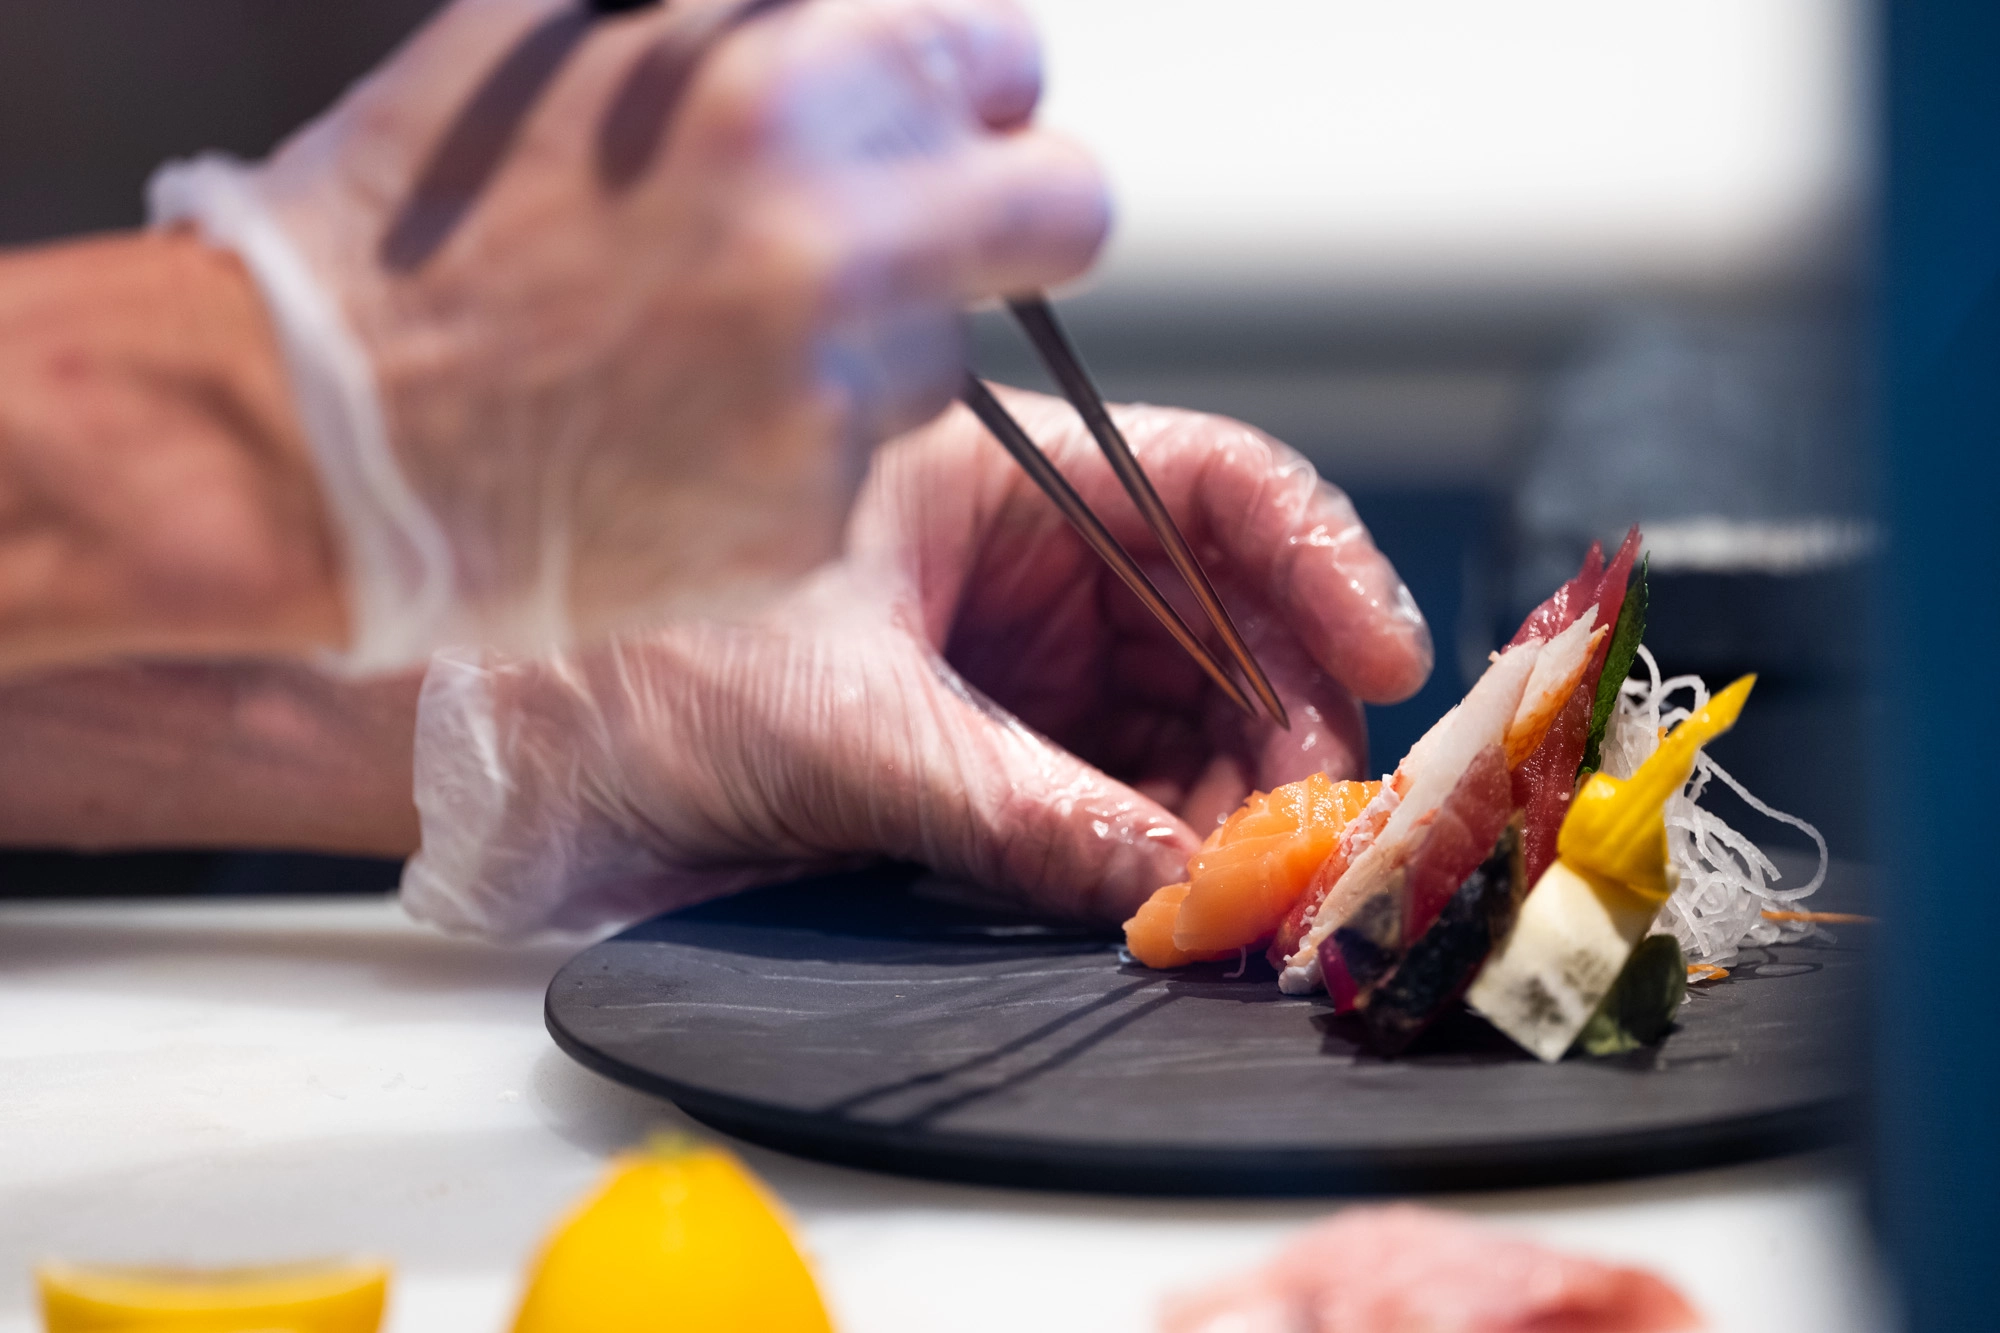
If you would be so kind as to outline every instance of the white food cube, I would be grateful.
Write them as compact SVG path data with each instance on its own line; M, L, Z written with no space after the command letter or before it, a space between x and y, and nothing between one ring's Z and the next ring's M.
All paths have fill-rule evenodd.
M1638 942L1648 933L1662 902L1611 879L1582 874L1558 859L1525 898L1511 934L1494 953L1467 993L1468 1005L1544 1062L1559 1061L1611 988Z

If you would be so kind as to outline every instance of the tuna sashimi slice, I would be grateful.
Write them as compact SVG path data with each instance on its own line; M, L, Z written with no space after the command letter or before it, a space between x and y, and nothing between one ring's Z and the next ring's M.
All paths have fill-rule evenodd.
M1577 575L1560 587L1526 616L1508 646L1523 644L1532 639L1549 640L1580 618L1587 606L1598 606L1597 624L1608 629L1615 624L1640 541L1640 528L1633 524L1608 568L1604 561L1601 543L1593 542Z
M1601 543L1593 542L1578 574L1558 589L1525 618L1508 646L1515 646L1536 638L1546 640L1568 627L1582 612L1583 607L1598 602L1605 568Z
M1349 1208L1305 1232L1260 1269L1167 1302L1161 1316L1162 1333L1552 1333L1669 1333L1706 1327L1681 1293L1651 1272L1569 1255L1477 1225L1460 1215L1411 1205Z
M1403 937L1405 947L1428 930L1440 911L1465 880L1491 852L1513 809L1512 791L1504 755L1499 746L1489 746L1477 754L1433 819L1428 835L1406 866Z
M1587 742L1591 713L1609 646L1607 638L1595 641L1570 695L1534 751L1518 763L1513 778L1514 801L1524 812L1523 853L1528 882L1531 887L1554 860L1556 839L1571 800ZM1609 567L1603 571L1594 604L1599 632L1609 631L1620 615L1641 538L1639 527L1631 527ZM1524 622L1523 633L1540 618L1547 619L1548 602ZM1579 580L1590 570L1588 558Z
M1534 886L1556 857L1557 838L1575 791L1577 771L1583 759L1595 691L1594 684L1579 683L1539 746L1512 774L1513 801L1523 812L1523 860L1527 885Z
M1469 873L1445 902L1423 934L1410 940L1394 962L1393 970L1377 978L1365 997L1356 1000L1369 1046L1382 1055L1399 1055L1462 998L1496 947L1512 929L1525 890L1518 827L1510 820L1486 858ZM1330 978L1334 970L1327 957L1338 945L1341 965L1352 973L1347 952L1354 923L1350 922L1322 945L1322 969Z
M1616 625L1641 543L1641 529L1635 524L1629 530L1618 551L1604 572L1596 601L1599 612L1597 624L1608 629Z

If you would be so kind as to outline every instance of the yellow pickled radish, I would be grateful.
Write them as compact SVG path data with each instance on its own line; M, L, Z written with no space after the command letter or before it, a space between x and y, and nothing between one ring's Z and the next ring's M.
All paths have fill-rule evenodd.
M47 1333L375 1333L381 1323L391 1271L385 1264L343 1261L234 1269L191 1269L97 1266L50 1262L37 1267L36 1275Z
M1757 677L1747 674L1711 698L1706 706L1679 724L1630 778L1621 781L1600 772L1592 774L1578 790L1558 834L1558 856L1577 871L1604 876L1660 900L1670 894L1664 810L1665 801L1689 779L1701 746L1733 727Z
M734 1156L718 1148L675 1139L618 1159L599 1188L552 1232L538 1258L512 1333L826 1333L831 1327L809 1269L795 1247L777 1203Z

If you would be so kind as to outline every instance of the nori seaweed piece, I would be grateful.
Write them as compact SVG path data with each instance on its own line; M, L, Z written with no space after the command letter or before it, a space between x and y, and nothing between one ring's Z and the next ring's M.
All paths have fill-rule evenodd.
M1397 1055L1459 999L1497 945L1508 934L1526 890L1521 828L1518 815L1502 832L1489 856L1470 874L1423 935L1411 944L1393 973L1364 998L1360 1012L1371 1046L1382 1054Z
M1596 1056L1623 1054L1660 1041L1673 1025L1686 990L1687 963L1674 936L1656 934L1645 937L1635 949L1609 991L1577 1037L1569 1053Z
M1645 631L1648 600L1647 583L1649 555L1642 556L1634 570L1611 638L1592 709L1584 754L1578 773L1579 780L1601 766L1601 744L1622 685L1629 674Z
M1330 946L1337 950L1342 963L1358 989L1364 992L1375 986L1396 966L1401 954L1401 907L1399 890L1375 894L1356 909L1347 923L1337 929L1322 947L1322 953Z

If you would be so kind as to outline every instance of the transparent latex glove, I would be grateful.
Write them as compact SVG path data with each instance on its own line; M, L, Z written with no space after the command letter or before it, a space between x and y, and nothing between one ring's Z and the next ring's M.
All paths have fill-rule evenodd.
M1431 666L1430 636L1411 598L1344 498L1291 450L1236 422L1180 411L1133 406L1117 418L1290 709L1292 731L1242 712L1221 695L962 407L880 450L850 526L846 554L753 622L683 624L547 663L452 654L434 660L420 703L415 770L424 844L403 878L408 910L445 927L499 936L619 922L795 872L882 854L920 861L1040 912L1118 921L1158 885L1176 879L1201 835L1250 791L1319 771L1355 777L1366 763L1360 700L1394 701L1416 690ZM1009 393L1009 405L1136 557L1158 550L1078 420L1061 401ZM1179 587L1162 556L1148 570L1164 590Z
M667 612L738 610L833 554L870 445L936 414L952 397L962 365L956 312L973 299L1054 284L1087 266L1108 222L1103 182L1085 153L1026 123L1039 93L1038 45L1012 0L688 0L593 22L577 0L457 0L331 110L254 168L211 158L163 169L152 187L156 221L189 221L244 253L273 307L355 584L350 666L389 667L454 642L536 651Z

